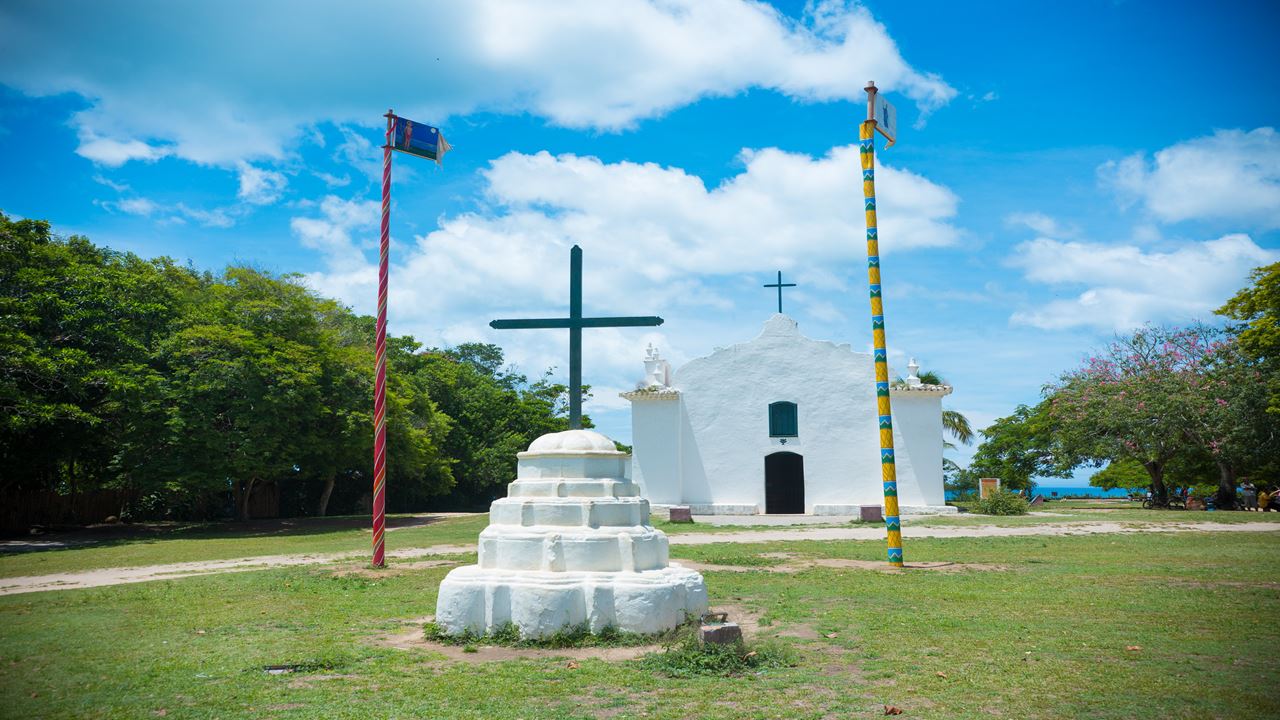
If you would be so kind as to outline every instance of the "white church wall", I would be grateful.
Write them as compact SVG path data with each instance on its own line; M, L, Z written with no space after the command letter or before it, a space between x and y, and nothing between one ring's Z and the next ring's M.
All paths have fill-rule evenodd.
M633 481L639 485L644 496L653 504L681 504L682 490L680 461L681 411L679 393L667 392L632 393L632 447L655 448L670 448L671 452L646 452L633 456L631 472Z
M827 342L815 341L801 336L792 318L775 314L757 340L718 351L711 356L693 361L678 370L673 383L681 391L697 453L686 446L684 455L699 455L709 495L698 498L686 482L686 502L753 506L765 512L765 456L778 451L795 452L804 458L805 510L812 513L815 505L880 503L878 438L874 432L851 432L849 418L875 418L874 389L870 356ZM768 424L768 405L779 400L797 403L799 437L770 438Z
M774 314L756 340L715 351L659 378L655 371L647 389L623 394L633 407L634 478L654 504L688 504L695 513L746 514L766 513L765 458L776 452L792 452L803 458L804 512L816 514L856 514L859 505L882 505L883 493L872 355L853 352L850 347L803 337L792 318ZM941 399L950 389L922 385L913 375L911 388L892 390L899 501L904 513L945 511L941 470L942 454ZM781 401L797 404L797 437L769 437L769 405ZM651 347L646 366L664 364Z
M942 450L941 393L907 391L892 393L892 402L896 461L898 468L899 504L905 508L946 505L942 481Z

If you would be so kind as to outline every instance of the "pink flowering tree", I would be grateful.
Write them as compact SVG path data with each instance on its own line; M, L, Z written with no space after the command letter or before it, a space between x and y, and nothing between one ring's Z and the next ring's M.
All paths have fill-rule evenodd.
M1180 406L1185 437L1209 455L1218 469L1217 507L1224 508L1234 507L1237 483L1248 473L1280 455L1280 416L1267 412L1268 399L1266 388L1269 383L1265 364L1244 353L1235 336L1212 328L1196 327L1175 334L1170 339L1178 352L1187 358L1191 367L1177 377L1182 384L1175 392L1186 400Z
M1267 414L1262 367L1242 354L1233 336L1220 329L1200 325L1175 329L1148 327L1118 340L1046 389L1050 415L1062 442L1093 462L1131 460L1147 471L1154 496L1163 501L1168 498L1165 473L1170 462L1180 456L1207 454L1218 468L1218 507L1234 507L1236 483L1242 472L1257 466L1276 453L1277 432L1275 419ZM1197 482L1212 483L1213 478L1205 477Z
M1148 474L1153 493L1160 502L1169 498L1164 476L1166 467L1186 446L1185 421L1185 385L1179 375L1194 370L1195 364L1179 347L1173 337L1179 332L1149 327L1112 342L1099 353L1087 359L1082 368L1063 374L1058 382L1046 387L1046 401L1052 421L1062 443L1092 463L1129 459L1141 465Z

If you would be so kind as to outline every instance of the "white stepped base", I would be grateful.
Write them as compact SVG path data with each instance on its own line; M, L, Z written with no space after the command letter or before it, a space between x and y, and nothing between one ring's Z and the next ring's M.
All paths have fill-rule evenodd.
M700 615L707 610L707 593L701 574L672 564L665 568L640 572L555 572L498 570L466 565L452 570L441 583L435 620L445 633L456 634L467 630L484 635L513 622L527 638L548 636L562 629L586 623L593 633L610 626L626 632L649 634L672 629L685 621L687 615Z

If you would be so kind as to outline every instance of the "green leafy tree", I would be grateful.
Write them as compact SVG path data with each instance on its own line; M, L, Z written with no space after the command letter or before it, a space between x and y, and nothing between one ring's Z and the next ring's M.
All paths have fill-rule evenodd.
M1187 363L1187 367L1175 377L1176 383L1167 391L1180 401L1178 408L1184 435L1201 455L1208 458L1218 470L1217 506L1223 509L1234 506L1238 477L1280 454L1280 415L1267 412L1267 397L1258 389L1266 387L1266 363L1246 355L1236 338L1220 330L1204 326L1196 326L1168 334L1164 351Z
M1280 414L1280 262L1254 269L1250 276L1252 285L1237 292L1217 313L1244 323L1238 334L1239 347L1246 356L1260 363L1264 367L1263 380L1268 396L1268 411L1274 414Z
M57 238L46 222L30 220L13 221L0 214L0 492L13 499L21 492L50 491L66 495L72 504L82 491L108 486L112 481L111 465L122 433L138 422L132 412L142 404L141 396L156 384L149 362L150 351L163 339L183 307L183 295L195 281L194 275L163 260L146 262L133 255L98 248L83 237Z
M960 474L960 482L966 487L977 487L977 479L981 477L999 477L1003 486L1012 490L1031 489L1034 477L1068 477L1075 463L1073 457L1069 457L1058 442L1046 407L1043 403L1034 407L1019 405L1011 415L997 420L981 432L983 439L967 469Z

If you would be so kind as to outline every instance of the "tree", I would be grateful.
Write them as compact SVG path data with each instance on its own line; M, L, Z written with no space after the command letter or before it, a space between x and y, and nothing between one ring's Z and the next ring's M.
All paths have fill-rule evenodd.
M1012 415L998 419L981 433L984 439L977 449L968 469L961 473L960 483L976 488L979 477L1000 477L1003 486L1014 490L1029 489L1037 476L1068 477L1074 464L1074 458L1068 458L1057 442L1046 406L1042 403L1033 408L1020 404Z
M1266 367L1263 361L1251 359L1242 349L1236 337L1207 326L1196 326L1168 334L1168 352L1186 360L1188 366L1175 377L1181 383L1168 390L1183 402L1178 404L1184 435L1218 470L1217 507L1227 509L1234 506L1238 479L1243 473L1280 454L1280 415L1268 412L1266 395L1258 390L1266 386Z
M1264 376L1269 398L1268 411L1274 414L1280 414L1280 261L1266 266L1254 269L1249 277L1253 285L1237 292L1217 313L1245 323L1238 333L1239 348L1246 356L1260 363L1265 369Z
M1111 343L1098 355L1088 359L1084 367L1064 374L1057 384L1046 387L1051 417L1061 442L1077 456L1097 464L1126 458L1138 462L1147 471L1154 496L1161 502L1167 501L1166 467L1187 445L1188 417L1195 400L1188 391L1188 380L1201 370L1199 359L1187 349L1197 341L1195 331L1146 327Z
M1109 490L1120 488L1128 490L1134 490L1147 487L1150 483L1149 476L1146 469L1138 462L1128 458L1110 462L1105 468L1093 474L1088 481L1091 486Z
M453 471L457 484L449 501L455 507L481 507L493 500L515 477L517 452L524 451L537 436L567 429L567 386L550 381L550 370L536 382L530 383L524 375L504 367L502 349L493 345L471 343L452 348L431 350L419 355L421 363L418 375L442 410L454 420L443 443L448 455L454 459ZM584 426L590 427L590 419L584 417Z
M123 433L146 422L135 415L156 380L148 359L185 307L185 295L199 282L195 275L163 259L148 262L131 255L96 247L83 237L55 238L47 222L27 220L13 222L0 213L0 492L11 498L22 492L51 491L67 496L72 510L79 493L107 486L118 478L112 466Z

